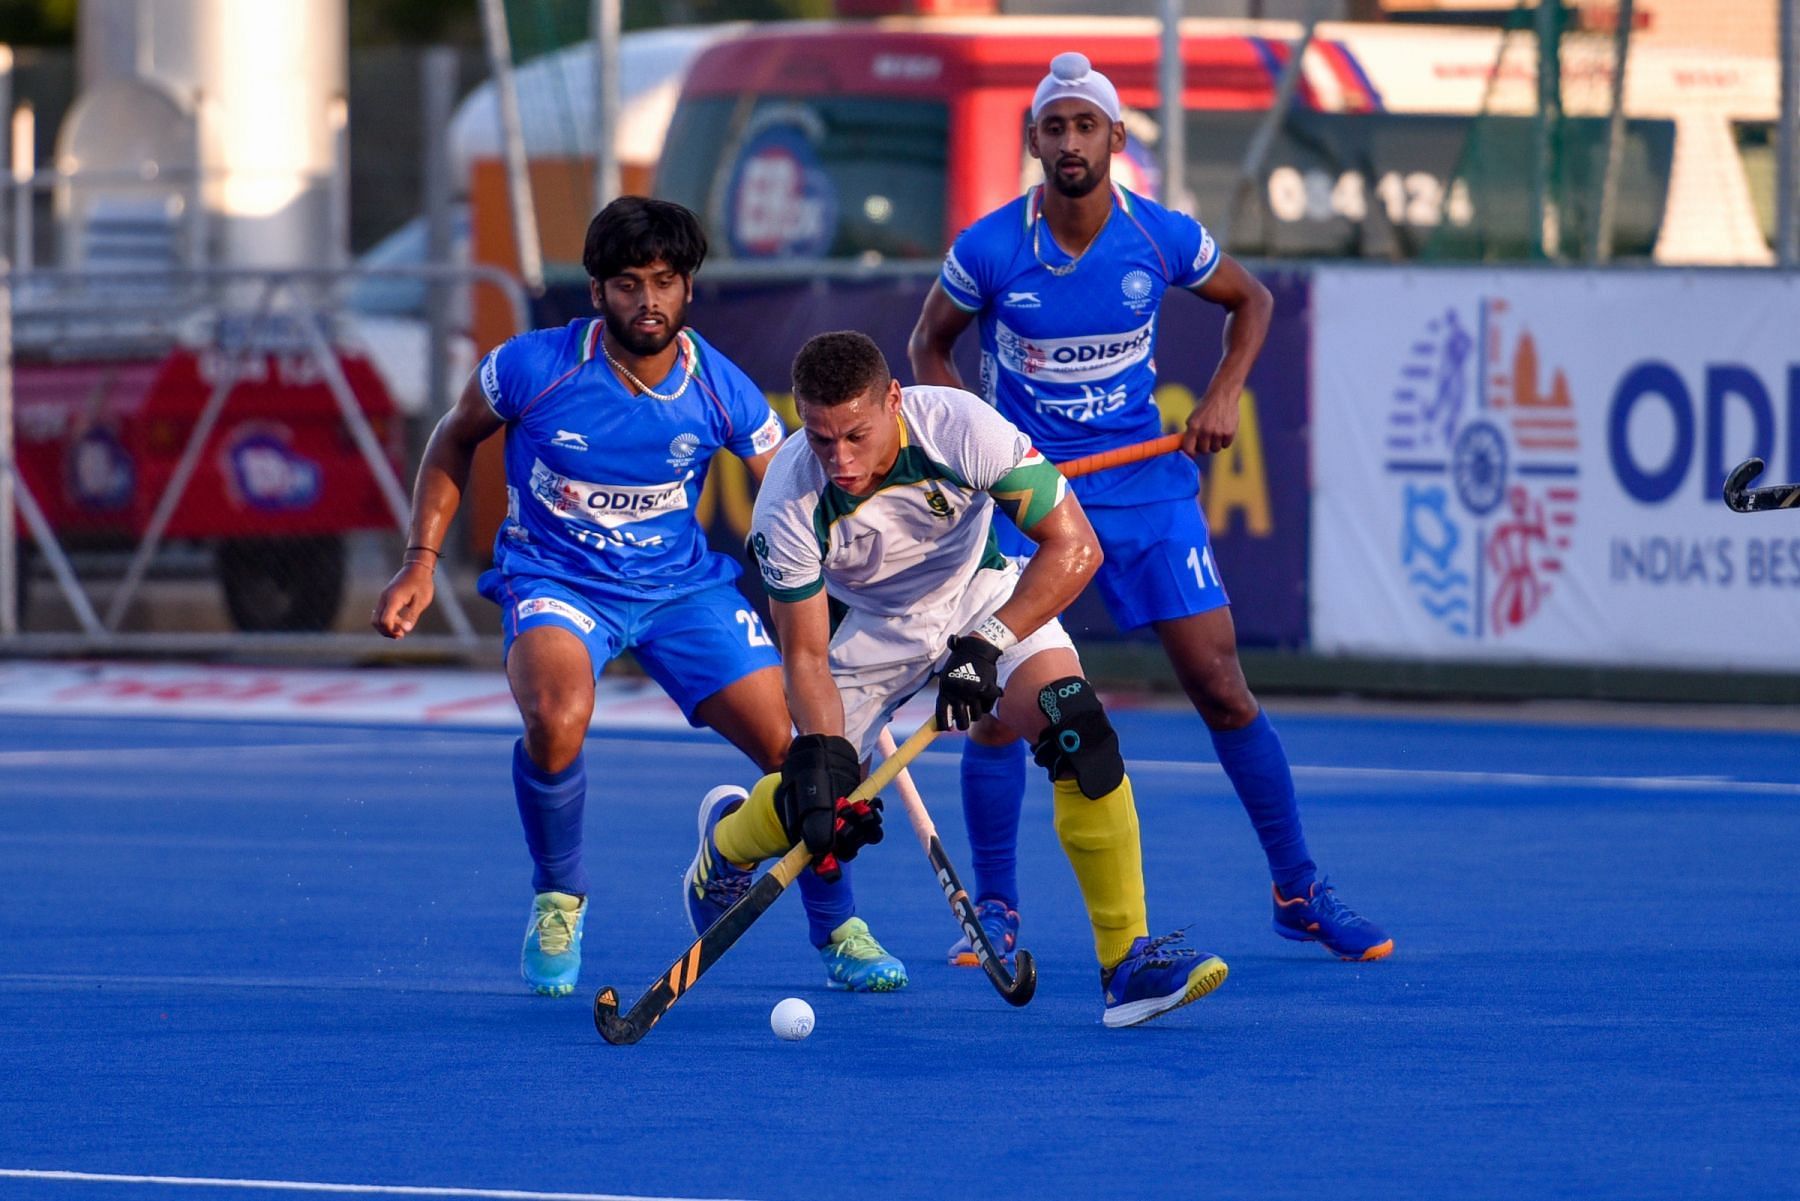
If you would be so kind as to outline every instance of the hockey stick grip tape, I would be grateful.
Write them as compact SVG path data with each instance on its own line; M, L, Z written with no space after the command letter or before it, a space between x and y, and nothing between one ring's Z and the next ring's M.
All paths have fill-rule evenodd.
M1059 465L1059 470L1065 478L1074 478L1095 472L1142 461L1179 450L1182 439L1182 434L1170 434L1161 437L1074 459Z

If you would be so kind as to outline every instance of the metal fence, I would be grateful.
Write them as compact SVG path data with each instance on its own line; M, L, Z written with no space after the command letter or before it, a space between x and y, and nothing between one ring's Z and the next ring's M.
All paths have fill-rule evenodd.
M388 648L367 633L367 606L397 564L409 513L406 483L418 448L450 397L401 400L396 377L428 375L424 359L453 352L430 337L431 321L366 317L346 303L349 290L379 276L412 281L432 294L480 284L500 292L516 330L529 321L524 293L513 276L486 266L276 271L226 269L95 273L30 271L0 275L0 650L22 653L278 650L340 655ZM435 613L405 645L410 653L470 653L480 642L465 606L472 564L453 555L442 573Z

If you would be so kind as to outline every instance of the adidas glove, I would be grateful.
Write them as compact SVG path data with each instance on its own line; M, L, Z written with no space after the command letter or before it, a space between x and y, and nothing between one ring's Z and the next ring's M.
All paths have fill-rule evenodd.
M972 636L952 637L949 642L950 657L940 677L936 711L939 729L967 730L974 721L990 712L1003 694L997 680L997 663L1002 651L984 639Z

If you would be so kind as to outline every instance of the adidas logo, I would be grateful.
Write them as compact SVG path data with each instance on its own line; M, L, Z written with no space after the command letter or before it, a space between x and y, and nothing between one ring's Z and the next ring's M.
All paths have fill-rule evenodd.
M950 679L962 682L980 684L980 677L971 664L961 663L947 674Z

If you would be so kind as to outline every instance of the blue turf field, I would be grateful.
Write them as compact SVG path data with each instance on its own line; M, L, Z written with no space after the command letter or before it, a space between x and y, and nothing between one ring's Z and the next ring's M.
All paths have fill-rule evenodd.
M1799 1191L1800 930L1786 896L1800 852L1800 736L1280 714L1314 850L1349 902L1389 926L1399 945L1390 962L1352 966L1272 935L1260 852L1192 716L1143 710L1118 715L1139 793L1153 930L1182 925L1233 968L1221 991L1149 1027L1104 1031L1088 932L1037 780L1024 818L1024 941L1041 960L1038 999L1013 1012L974 973L941 965L956 930L896 804L892 837L856 864L864 915L914 974L904 994L857 998L828 992L790 895L636 1048L601 1044L588 1017L593 987L612 982L630 999L690 938L676 890L703 788L748 773L736 754L707 736L595 737L587 846L596 886L582 990L568 1002L527 997L516 975L529 872L510 795L507 734L323 726L11 717L0 729L0 1170L707 1198L1021 1197L1762 1198ZM260 1188L46 1179L0 1175L0 1198L268 1198ZM915 769L954 859L967 866L949 747ZM767 1010L790 993L812 1001L819 1029L799 1045L771 1037Z

